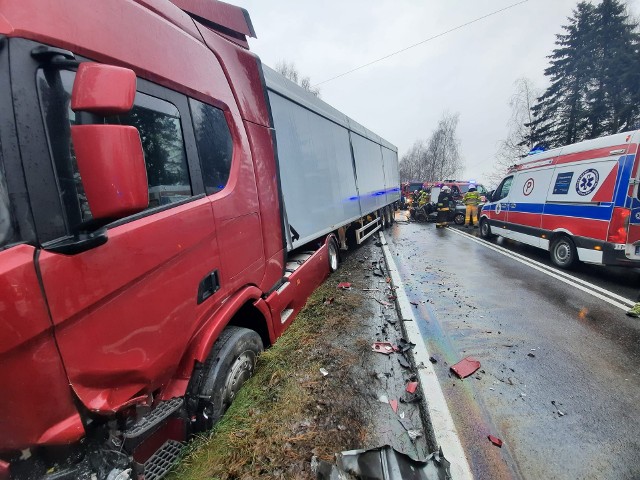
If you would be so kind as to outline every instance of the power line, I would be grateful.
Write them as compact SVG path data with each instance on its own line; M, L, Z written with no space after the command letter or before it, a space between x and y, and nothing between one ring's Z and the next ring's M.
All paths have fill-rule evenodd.
M329 82L381 61L403 52L420 45L460 29L487 18L527 2L529 0L523 0L480 17L441 33L431 37L412 45L377 59L348 71L313 85L315 87Z

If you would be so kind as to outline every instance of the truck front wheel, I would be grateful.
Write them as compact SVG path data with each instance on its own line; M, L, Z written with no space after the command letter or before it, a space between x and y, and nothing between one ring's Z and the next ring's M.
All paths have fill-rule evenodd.
M214 345L196 380L196 384L192 390L192 394L197 400L194 429L197 432L202 432L210 429L217 423L235 398L242 385L253 375L258 355L263 349L263 344L259 334L250 329L233 326L227 326Z
M551 261L560 268L567 269L575 265L578 259L577 256L577 251L574 242L568 236L562 235L553 241L551 245L550 252Z

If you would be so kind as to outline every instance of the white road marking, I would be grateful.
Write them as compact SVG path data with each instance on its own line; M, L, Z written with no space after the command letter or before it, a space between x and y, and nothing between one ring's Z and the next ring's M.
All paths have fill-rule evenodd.
M414 359L418 365L422 363L425 368L418 369L419 378L422 389L425 393L427 409L437 443L442 448L444 456L451 464L451 475L454 480L469 480L473 478L466 456L433 366L429 360L430 356L413 315L412 307L409 301L393 257L388 246L383 232L379 232L387 268L393 284L397 303L408 340L416 345L413 352Z
M625 311L635 304L633 300L623 297L596 285L581 279L573 277L567 272L551 267L499 246L492 243L456 229L450 228L451 232L467 238L483 246L515 260L556 279L574 287Z

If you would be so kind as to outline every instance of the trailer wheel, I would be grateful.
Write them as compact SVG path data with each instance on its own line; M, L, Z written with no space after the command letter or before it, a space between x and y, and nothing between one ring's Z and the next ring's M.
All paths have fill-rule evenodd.
M377 211L378 215L379 222L381 227L381 230L385 230L387 226L387 220L386 213L384 208L381 209Z
M260 335L252 330L235 326L228 326L224 330L212 348L192 391L194 396L198 399L194 428L196 432L201 432L211 429L220 419L235 398L242 385L253 375L258 354L263 351L263 345Z
M554 240L551 245L550 252L551 261L560 268L567 269L575 265L578 259L577 256L577 251L574 242L567 235L561 235Z
M491 228L489 222L486 218L482 218L480 222L480 235L482 238L487 239L491 238L494 236L491 231Z
M336 242L333 238L329 240L328 247L328 256L329 266L330 272L334 272L338 269L339 263L339 254L338 247Z

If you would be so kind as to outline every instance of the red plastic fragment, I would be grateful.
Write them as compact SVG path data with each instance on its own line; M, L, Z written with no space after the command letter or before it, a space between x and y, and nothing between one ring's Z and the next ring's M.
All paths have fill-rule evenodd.
M391 407L394 412L397 412L398 406L398 401L396 400L389 400L389 403Z
M415 393L415 390L416 392L418 386L418 382L409 382L406 387L406 391L409 393Z
M374 342L372 345L372 350L376 352L381 353L388 355L392 353L398 349L394 345L389 342Z
M338 284L337 288L340 289L346 290L351 288L351 283L347 282L342 282Z
M488 435L488 439L495 445L501 448L503 444L503 441L499 438L492 435Z
M9 463L4 461L0 460L0 480L9 480L10 476L10 467Z
M455 374L462 379L472 374L479 369L481 365L479 361L471 357L467 357L462 360L454 365L450 367Z

